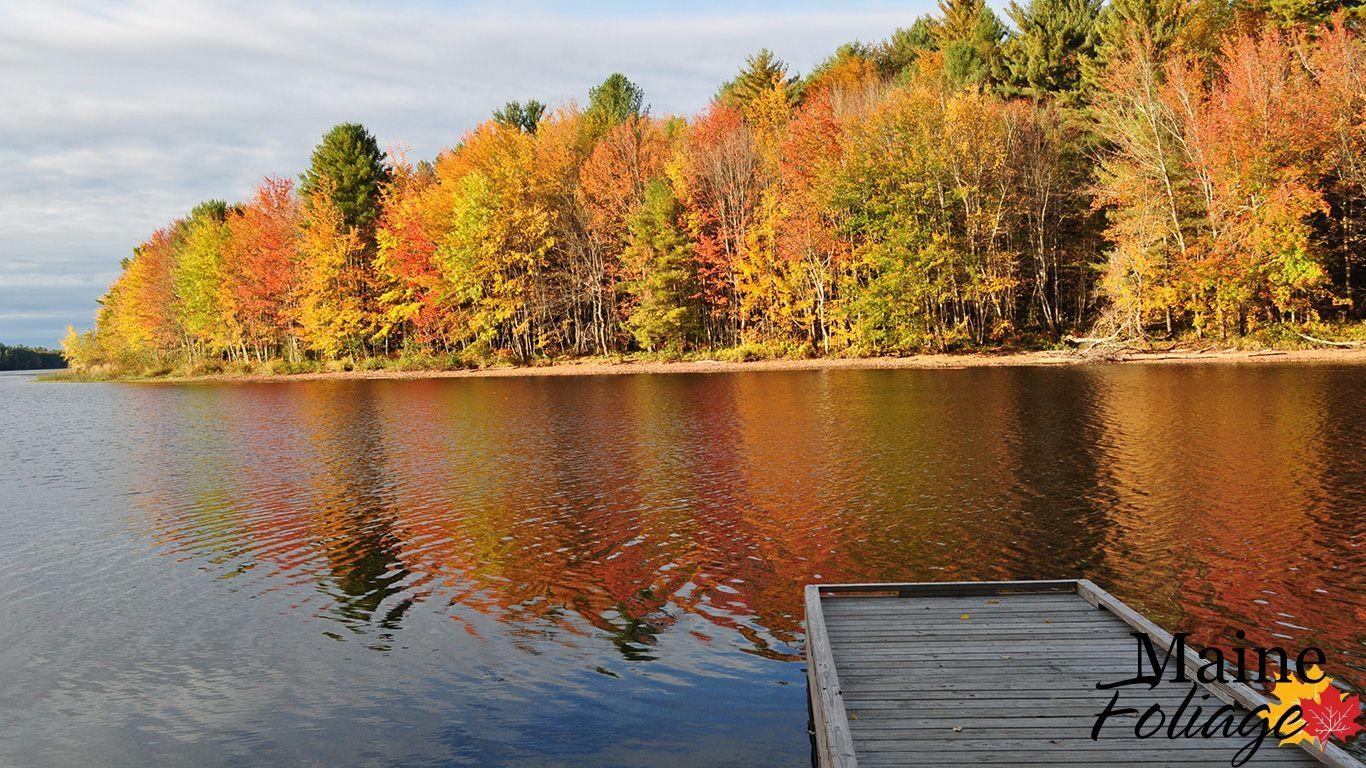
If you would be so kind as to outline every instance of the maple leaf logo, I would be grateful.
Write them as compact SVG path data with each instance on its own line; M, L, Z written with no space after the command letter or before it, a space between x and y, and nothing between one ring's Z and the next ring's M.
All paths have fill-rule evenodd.
M1325 692L1316 700L1302 699L1300 704L1305 725L1304 731L1317 740L1322 750L1330 738L1336 738L1344 742L1363 729L1356 721L1360 714L1361 707L1359 697L1355 695L1348 696L1333 689L1332 693Z
M1320 678L1318 683L1301 682L1292 672L1287 675L1287 680L1278 682L1271 693L1278 701L1274 703L1268 701L1268 709L1259 713L1282 745L1298 743L1315 738L1306 730L1301 703L1304 699L1317 700L1318 695L1331 686L1331 679L1322 673L1318 666L1306 669L1306 677Z
M1312 741L1324 750L1330 738L1345 741L1364 729L1357 722L1361 708L1359 697L1345 695L1332 686L1332 679L1315 666L1306 670L1306 678L1320 678L1316 684L1297 679L1293 673L1287 674L1287 680L1276 683L1272 693L1277 702L1268 702L1267 710L1257 713L1266 721L1281 745Z

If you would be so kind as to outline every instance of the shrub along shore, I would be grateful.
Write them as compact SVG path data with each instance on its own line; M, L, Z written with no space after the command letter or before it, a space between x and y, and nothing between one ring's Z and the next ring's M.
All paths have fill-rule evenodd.
M1008 6L1008 25L980 0L942 0L939 11L877 43L849 43L802 76L766 50L752 56L702 113L690 118L652 115L641 88L618 72L590 91L585 105L510 102L429 162L386 152L361 124L339 125L322 138L299 181L268 176L246 203L204 202L135 249L101 303L93 330L69 333L62 347L76 375L89 378L469 369L587 360L879 358L927 353L1063 347L1070 336L1127 348L1271 348L1362 341L1366 331L1366 52L1357 11L1314 0L1036 0Z

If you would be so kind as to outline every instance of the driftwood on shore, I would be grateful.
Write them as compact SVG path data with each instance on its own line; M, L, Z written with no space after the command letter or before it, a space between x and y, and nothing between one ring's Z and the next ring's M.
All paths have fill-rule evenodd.
M1065 336L1063 342L1077 346L1072 354L1082 358L1115 362L1121 362L1129 358L1133 354L1142 351L1132 346L1135 340L1120 340L1119 333L1103 337L1089 337Z
M1237 352L1237 348L1218 349L1217 345L1209 345L1196 349L1173 349L1160 352L1138 346L1139 338L1121 340L1117 332L1109 336L1082 337L1069 335L1062 338L1064 342L1077 347L1069 355L1089 360L1120 362L1136 360L1153 361L1195 359L1207 353L1228 354ZM1323 346L1347 349L1366 349L1366 341L1337 341L1322 339L1295 331L1296 335L1311 343ZM1246 357L1282 356L1287 353L1282 350L1261 350L1247 353Z
M1295 331L1296 335L1310 342L1322 345L1349 348L1355 348L1366 347L1366 342L1336 341L1320 339Z

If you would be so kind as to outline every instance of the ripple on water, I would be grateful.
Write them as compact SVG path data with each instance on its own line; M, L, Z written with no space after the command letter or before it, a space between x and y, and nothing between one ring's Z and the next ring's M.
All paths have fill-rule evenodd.
M801 585L814 581L931 580L1092 577L1168 626L1226 646L1239 628L1254 642L1325 647L1332 672L1349 684L1366 681L1366 553L1366 382L1354 367L1212 367L847 371L685 376L309 383L184 387L47 387L4 381L6 421L20 426L0 447L7 525L0 529L0 605L12 642L0 654L0 669L21 670L5 695L31 700L21 733L58 714L74 725L24 740L28 762L55 762L87 743L116 743L113 762L229 755L273 748L303 761L408 755L416 762L533 762L546 756L521 734L532 721L559 734L555 755L590 764L649 749L704 765L703 737L729 745L734 755L802 757L800 652ZM266 712L276 712L296 733L286 737Z

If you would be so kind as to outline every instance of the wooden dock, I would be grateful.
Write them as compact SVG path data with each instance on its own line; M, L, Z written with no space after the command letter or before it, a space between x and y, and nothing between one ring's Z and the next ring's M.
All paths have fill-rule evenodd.
M1095 684L1134 677L1139 649L1135 631L1146 632L1160 655L1170 646L1172 636L1087 580L1024 582L816 585L806 587L808 678L816 763L823 768L974 765L995 766L1229 766L1250 737L1168 739L1165 731L1147 740L1134 737L1135 715L1107 720L1096 741L1090 737L1093 725L1115 691L1098 690ZM1279 746L1270 736L1246 765L1359 767L1360 762L1340 748ZM1120 689L1121 705L1145 709L1156 701L1171 718L1191 688L1170 681L1151 689ZM1239 706L1238 718L1267 700L1246 685L1217 683L1201 686L1212 698L1194 701L1209 713L1225 703ZM1193 672L1200 663L1188 648L1185 666Z

